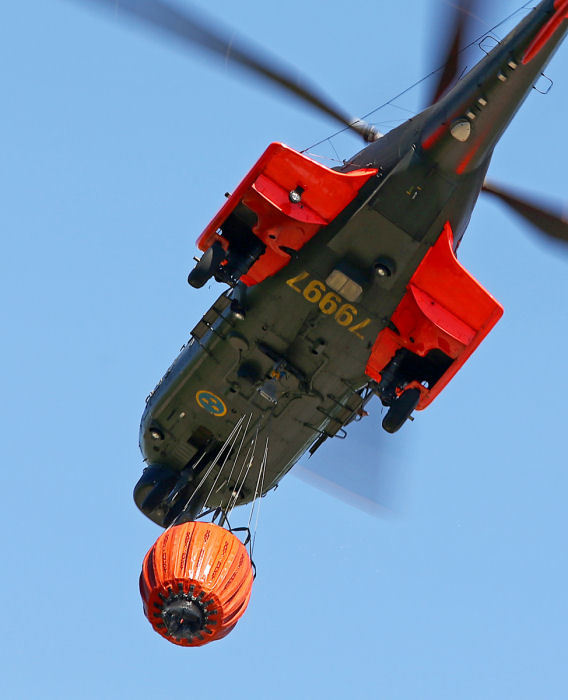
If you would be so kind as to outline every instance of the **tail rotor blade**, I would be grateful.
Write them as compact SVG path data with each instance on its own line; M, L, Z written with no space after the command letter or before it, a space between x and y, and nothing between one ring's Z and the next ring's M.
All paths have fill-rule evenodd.
M183 8L165 0L87 0L93 5L97 5L122 14L173 37L187 45L197 47L227 62L231 62L253 74L280 87L355 132L367 141L375 141L379 135L375 129L361 120L351 117L313 86L299 77L297 72L260 49L249 44L242 39L225 32L186 7Z
M541 233L554 240L568 243L568 216L558 207L544 206L540 203L532 201L510 191L486 182L483 187L483 191L495 197L507 205L515 212L534 227Z

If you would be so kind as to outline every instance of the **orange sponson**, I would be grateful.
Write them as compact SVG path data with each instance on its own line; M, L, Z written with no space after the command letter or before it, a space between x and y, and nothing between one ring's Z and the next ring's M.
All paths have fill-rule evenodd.
M377 169L361 169L345 173L332 170L280 143L272 143L238 186L222 208L199 237L197 243L200 250L205 251L217 240L227 249L228 243L220 233L220 228L240 202L257 215L257 223L251 230L266 246L266 250L241 279L248 287L254 285L273 275L288 264L291 258L290 252L299 250L324 226L331 222L354 198L362 187L372 176L377 174ZM299 187L301 191L301 203L291 203L289 193Z
M454 252L452 226L447 222L438 240L425 256L409 283L405 295L391 318L395 330L391 327L384 328L377 337L366 367L366 374L377 382L381 382L382 372L398 350L404 348L424 358L431 350L441 350L451 361L450 366L432 387L427 388L414 381L405 388L419 388L421 395L417 410L426 408L455 375L502 316L503 308L471 275L458 261Z
M140 577L140 588L145 615L158 633L173 643L184 646L201 646L225 636L232 630L245 611L249 601L254 577L251 561L245 547L234 534L215 524L203 522L186 522L166 530L157 540L145 556Z

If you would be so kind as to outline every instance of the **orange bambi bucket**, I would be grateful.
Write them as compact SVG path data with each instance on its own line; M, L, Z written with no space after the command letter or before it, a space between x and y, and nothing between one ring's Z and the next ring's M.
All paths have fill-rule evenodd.
M140 588L145 615L158 633L173 643L184 646L201 646L225 636L232 630L245 611L250 598L253 580L253 568L246 548L234 534L215 524L203 522L186 522L166 530L157 540L145 556L140 577Z

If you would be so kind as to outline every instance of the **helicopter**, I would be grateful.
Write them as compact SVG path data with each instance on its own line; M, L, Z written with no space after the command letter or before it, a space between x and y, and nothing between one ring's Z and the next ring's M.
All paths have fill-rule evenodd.
M327 440L341 435L348 424L365 414L365 406L376 395L387 409L382 425L389 434L398 431L416 410L427 409L501 317L502 307L458 262L456 254L479 194L484 191L508 205L555 240L568 241L567 224L561 217L484 180L494 147L567 31L568 2L544 0L471 71L457 81L457 59L472 3L461 3L440 79L427 109L385 135L346 115L312 91L308 91L266 60L227 40L186 13L164 2L121 3L121 9L220 54L227 53L240 64L276 82L362 136L368 144L336 170L327 168L280 143L270 145L197 240L202 254L187 279L196 289L213 279L228 286L191 332L191 338L148 399L140 428L140 444L147 466L133 493L137 506L163 528L194 521L204 509L219 512L251 502L273 489L304 453L314 454ZM242 428L260 444L270 437L270 455L241 479L235 467L241 451L227 441Z

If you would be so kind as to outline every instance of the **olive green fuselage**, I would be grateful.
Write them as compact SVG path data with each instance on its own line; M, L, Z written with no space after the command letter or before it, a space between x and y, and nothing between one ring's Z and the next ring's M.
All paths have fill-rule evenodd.
M379 169L344 210L300 249L282 270L246 291L246 317L241 320L230 310L230 295L223 294L192 331L192 337L149 398L141 421L140 444L146 464L163 466L170 476L162 497L142 510L159 524L171 522L171 513L194 517L203 506L226 508L238 490L238 504L251 501L257 490L267 493L312 445L318 446L328 437L343 436L343 428L361 409L369 379L364 370L378 333L387 326L421 260L437 240L446 222L450 222L457 247L467 226L496 143L564 34L564 27L528 65L521 65L521 56L552 13L553 1L546 0L439 102L357 154L343 169L370 167ZM332 290L327 280L338 265L351 269L363 292L353 303ZM452 135L452 124L467 119L472 133L464 142ZM393 262L391 276L377 276L375 262L383 257ZM216 456L242 418L232 449ZM158 481L147 482L136 498L139 507ZM256 451L249 470L242 464L253 441ZM258 477L267 440L269 445L263 480Z

